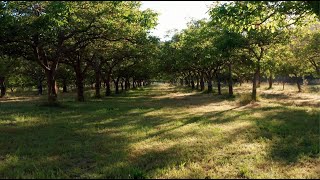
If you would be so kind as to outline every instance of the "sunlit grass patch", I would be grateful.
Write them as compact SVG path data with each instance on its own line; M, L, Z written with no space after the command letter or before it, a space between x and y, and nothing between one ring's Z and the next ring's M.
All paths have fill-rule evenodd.
M207 94L180 87L171 86L167 84L160 84L141 89L132 90L124 94L104 98L100 100L88 98L86 102L80 103L74 102L75 95L71 93L62 95L61 102L63 106L58 108L51 108L38 105L39 101L32 98L22 102L9 101L0 104L0 178L7 178L318 178L320 157L319 152L319 109L311 105L317 98L317 94L304 93L297 95L292 92L285 91L283 95L275 95L267 90L260 92L261 100L256 103L240 104L239 99L240 92L250 94L245 84L241 88L235 87L236 97L231 99L213 94ZM293 101L304 100L310 103L302 106L291 105L287 106L278 98Z

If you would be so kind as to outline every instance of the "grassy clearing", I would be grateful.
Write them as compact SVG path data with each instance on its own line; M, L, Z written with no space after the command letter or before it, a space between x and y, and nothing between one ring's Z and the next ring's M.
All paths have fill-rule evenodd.
M0 102L0 178L320 178L320 112L319 108L320 98L316 92L310 93L298 93L289 89L282 91L275 89L267 90L263 85L260 89L260 101L256 103L241 103L241 93L249 93L250 85L235 88L236 97L232 99L212 94L207 94L165 84L161 84L142 89L138 89L124 94L101 99L89 99L85 102L81 103L74 102L74 94L60 94L62 106L51 108L39 105L47 97L28 96L17 98L13 94ZM91 92L86 92L89 97Z

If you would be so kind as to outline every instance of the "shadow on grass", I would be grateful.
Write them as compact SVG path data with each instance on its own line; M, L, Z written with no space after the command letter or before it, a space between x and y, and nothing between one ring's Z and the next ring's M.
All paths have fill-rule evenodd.
M269 99L277 99L281 100L282 99L289 99L290 97L290 96L283 94L269 94L265 93L260 95L262 98Z
M35 103L25 102L14 103L10 102L1 105L0 118L0 178L7 178L152 178L157 171L166 168L178 166L189 161L201 161L211 147L224 147L233 143L237 138L246 137L245 141L249 142L261 140L267 140L271 142L268 151L268 158L276 161L288 163L296 163L303 156L314 158L319 156L319 111L308 112L304 109L284 107L262 107L248 108L238 111L238 107L222 111L210 112L201 115L190 113L188 117L180 120L175 124L176 119L161 114L146 118L145 114L166 107L182 107L190 105L197 106L224 101L224 98L209 98L204 95L192 95L180 98L149 99L160 91L149 89L152 93L145 90L138 93L132 92L124 96L106 98L102 101L91 100L80 104L72 102L63 102L64 108L51 108L39 106ZM252 122L250 126L232 130L229 134L222 134L220 140L213 142L216 144L200 144L196 142L181 142L184 137L197 137L197 130L180 133L174 132L190 125L194 127L235 123L242 121ZM160 148L145 149L133 155L132 145L149 140L153 138L157 141L164 140L175 140L175 144L164 148ZM24 121L16 121L20 117L37 119L37 123L31 124ZM6 121L17 124L12 127L7 125ZM261 116L252 116L256 113ZM167 125L158 129L162 125Z
M283 107L275 109L271 108L268 109L264 108L260 108L259 110L264 112L264 118L256 121L255 122L258 129L257 137L260 138L260 137L272 140L272 143L270 152L270 156L277 160L288 162L286 163L296 162L303 156L308 156L312 158L319 157L320 144L319 139L320 117L318 111L308 113L304 110L298 109L291 109Z

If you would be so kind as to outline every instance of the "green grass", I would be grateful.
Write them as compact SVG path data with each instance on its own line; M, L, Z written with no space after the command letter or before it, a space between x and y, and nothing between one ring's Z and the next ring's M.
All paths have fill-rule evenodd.
M28 96L15 101L13 93L10 99L0 101L0 178L320 178L320 155L319 151L320 139L320 111L318 107L307 103L298 106L283 104L277 99L284 97L262 94L259 103L243 104L241 95L237 94L233 99L213 94L208 94L179 87L164 85L155 85L147 88L134 90L123 94L101 99L90 98L92 91L86 92L87 101L82 103L74 102L75 97L73 93L60 94L61 105L56 107L49 107L42 105L46 97ZM241 91L235 88L236 93Z

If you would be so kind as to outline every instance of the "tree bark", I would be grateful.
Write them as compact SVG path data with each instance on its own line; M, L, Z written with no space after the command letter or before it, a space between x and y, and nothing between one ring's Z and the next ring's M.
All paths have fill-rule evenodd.
M221 95L221 80L219 74L217 73L216 75L217 81L218 95Z
M77 69L76 72L76 77L77 93L77 99L78 101L83 102L84 100L84 86L83 79L84 79L80 69Z
M111 94L110 78L110 75L107 75L106 81L105 82L106 86L106 90L105 94L106 96L110 96Z
M200 79L200 88L202 92L204 89L204 78L203 75Z
M212 83L212 79L210 78L208 78L208 93L212 93L213 92Z
M125 90L129 90L130 88L130 83L129 78L126 78L125 81Z
M257 100L257 86L258 74L258 70L256 70L256 72L254 74L253 83L252 96L252 100L255 101Z
M1 93L0 94L0 98L4 97L6 93L5 78L6 77L0 77L0 89Z
M197 77L196 80L196 88L198 91L199 87L199 77Z
M269 89L271 89L273 84L272 74L270 72L269 79Z
M193 78L191 80L191 85L192 89L195 89L195 84Z
M57 102L57 90L58 90L54 74L53 70L46 70L47 81L48 101L51 104Z
M121 87L121 91L123 91L124 90L123 79L120 83Z
M260 47L260 54L258 58L257 56L258 63L257 61L257 66L256 70L254 74L253 80L252 99L253 101L257 101L257 82L260 76L260 60L262 59L264 51L264 48L262 47ZM259 86L259 83L258 84Z
M119 94L119 78L120 80L119 76L114 82L115 86L115 94Z
M38 84L38 95L42 95L43 93L43 88L42 81L43 80L39 79Z
M259 61L257 69L258 67L257 72L258 70L257 74L258 73L257 79L258 77L257 81L258 80L257 84L257 88L260 88L261 80L261 75L260 68L261 70L260 65L260 59Z
M232 65L230 62L228 65L229 75L229 79L228 83L229 87L229 96L233 96L233 87L232 72Z
M133 79L132 82L132 88L135 89L136 87L135 83L135 79Z
M298 88L298 92L302 92L301 85L299 81L299 77L296 75L295 74L296 83Z
M67 84L66 79L63 79L63 93L67 93Z

